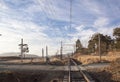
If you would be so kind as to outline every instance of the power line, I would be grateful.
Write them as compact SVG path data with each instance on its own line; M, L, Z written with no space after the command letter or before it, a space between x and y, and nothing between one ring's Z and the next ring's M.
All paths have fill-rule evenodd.
M70 0L70 31L71 33L72 23L72 0Z
M53 5L53 0L50 0L48 1L49 3L47 7L50 11L50 16L51 14L54 18L55 16L55 11ZM46 1L47 1L48 0L46 0Z
M61 44L60 55L61 55L60 58L62 61L63 49L63 45L61 40Z
M42 1L44 0L37 0L36 2L39 4L40 8L44 15L48 18L49 17L45 10L46 10L46 7L44 2Z

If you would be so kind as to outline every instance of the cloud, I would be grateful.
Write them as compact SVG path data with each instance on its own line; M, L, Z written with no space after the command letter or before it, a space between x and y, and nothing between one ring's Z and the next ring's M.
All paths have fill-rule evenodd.
M81 25L74 28L78 31L78 32L83 30L85 27L84 25Z
M99 33L107 34L112 36L112 29L120 25L120 20L119 13L120 13L119 9L120 7L119 0L114 1L112 0L99 0L101 1L95 0L74 0L72 6L72 26L70 29L70 4L69 0L31 0L27 1L21 0L23 1L15 0L14 1L8 0L0 0L0 33L4 35L0 37L1 44L0 42L1 47L0 48L1 52L5 52L8 51L10 52L15 51L19 51L18 46L19 43L21 38L24 38L25 43L28 43L30 48L30 53L32 53L40 55L41 53L41 48L45 48L46 45L48 45L50 54L54 54L60 47L60 41L66 42L69 43L75 43L75 42L79 37L84 46L87 46L87 42L90 38L90 36L96 32L101 32Z
M85 6L85 9L89 11L91 13L95 15L99 15L102 14L101 9L101 8L97 2L95 1L85 0L81 3Z
M27 22L22 22L14 20L9 19L8 21L7 19L7 22L4 21L0 23L0 33L2 34L1 39L1 44L2 46L0 50L4 52L8 50L4 50L9 48L8 52L9 51L11 50L11 52L16 50L17 52L18 50L18 44L20 43L20 39L23 38L28 42L25 43L31 44L32 42L33 46L36 45L39 47L39 46L37 43L39 43L39 41L44 43L47 42L47 35L43 33L43 31L45 28L41 26L41 27L36 25L36 24L28 22L26 23ZM30 52L34 52L36 51L33 51L31 48ZM10 47L11 45L11 49ZM39 39L36 39L37 38ZM41 47L41 44L40 46Z
M39 4L38 8L40 8L40 9L47 17L51 19L60 21L64 21L68 22L69 20L69 12L70 14L69 10L70 6L68 5L70 5L69 1L63 0L58 1L54 0L37 0L36 2L38 6Z
M88 41L90 38L95 32L92 28L87 28L87 26L83 25L79 25L81 26L74 27L76 31L75 33L68 35L73 37L71 39L74 43L77 39L81 39L80 40L84 47L87 47Z
M5 4L3 0L1 0L0 3L0 8L3 9L8 9L8 8Z
M97 28L102 27L104 27L108 25L109 23L109 19L104 17L100 17L96 20L95 21L93 27Z
M46 44L48 46L50 46L49 51L50 53L48 54L54 54L54 52L58 49L58 45L57 45L51 42L56 41L56 38L52 38L48 36L49 35L43 32L48 29L49 29L49 28L53 30L53 28L51 28L45 25L40 25L36 23L31 20L26 20L26 17L28 17L28 19L33 19L34 16L32 16L28 14L28 16L24 14L27 14L25 10L16 10L9 8L8 8L6 12L5 9L2 9L0 13L0 18L1 16L0 23L0 33L2 34L1 39L1 43L2 47L0 48L1 52L1 53L6 52L17 52L19 51L18 46L19 42L20 44L20 39L23 38L24 38L25 43L27 43L29 45L30 49L30 53L41 55L41 48L45 48ZM51 31L55 33L56 30L56 35L57 33L58 35L59 30L57 27L55 31L55 28L54 31ZM22 11L24 12L19 12ZM30 12L32 13L31 10ZM31 14L34 15L36 14ZM59 37L58 39L60 40ZM53 46L55 47L52 47Z

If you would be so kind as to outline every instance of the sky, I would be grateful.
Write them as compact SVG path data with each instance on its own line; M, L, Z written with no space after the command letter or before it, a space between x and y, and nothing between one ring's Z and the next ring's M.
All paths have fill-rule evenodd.
M60 42L62 41L64 46L63 47L63 52L66 53L73 51L73 46L66 46L66 44L74 44L77 39L80 39L84 47L87 47L88 41L93 34L96 33L101 33L105 35L107 34L108 35L112 36L113 30L115 28L120 26L120 0L72 0L72 5L70 8L70 1L71 0L0 0L0 34L2 34L2 36L0 36L0 54L10 52L20 52L19 45L22 37L24 39L24 43L29 45L29 53L34 54L36 54L40 56L42 48L46 49L45 48L47 44L48 48L49 55L55 55L60 49ZM70 21L70 9L71 7L71 20L71 24Z

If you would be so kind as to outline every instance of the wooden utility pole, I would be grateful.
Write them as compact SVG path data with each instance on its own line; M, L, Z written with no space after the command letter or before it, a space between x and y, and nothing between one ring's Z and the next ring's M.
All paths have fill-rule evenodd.
M101 51L100 44L101 46L100 42L101 44L100 39L101 39L100 36L100 32L98 35L98 42L99 48L98 46L99 50L98 49L99 53L100 61L101 63Z
M63 47L62 42L61 40L61 44L60 53L60 58L62 61L62 57L63 53L62 55Z

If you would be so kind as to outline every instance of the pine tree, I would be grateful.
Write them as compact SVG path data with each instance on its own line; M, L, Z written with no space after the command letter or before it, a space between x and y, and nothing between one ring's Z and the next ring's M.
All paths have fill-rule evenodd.
M83 47L80 40L78 39L76 42L76 53L81 52L81 51Z
M118 27L114 29L113 32L113 36L115 36L115 43L114 46L115 44L115 49L119 50L120 48L120 27Z

